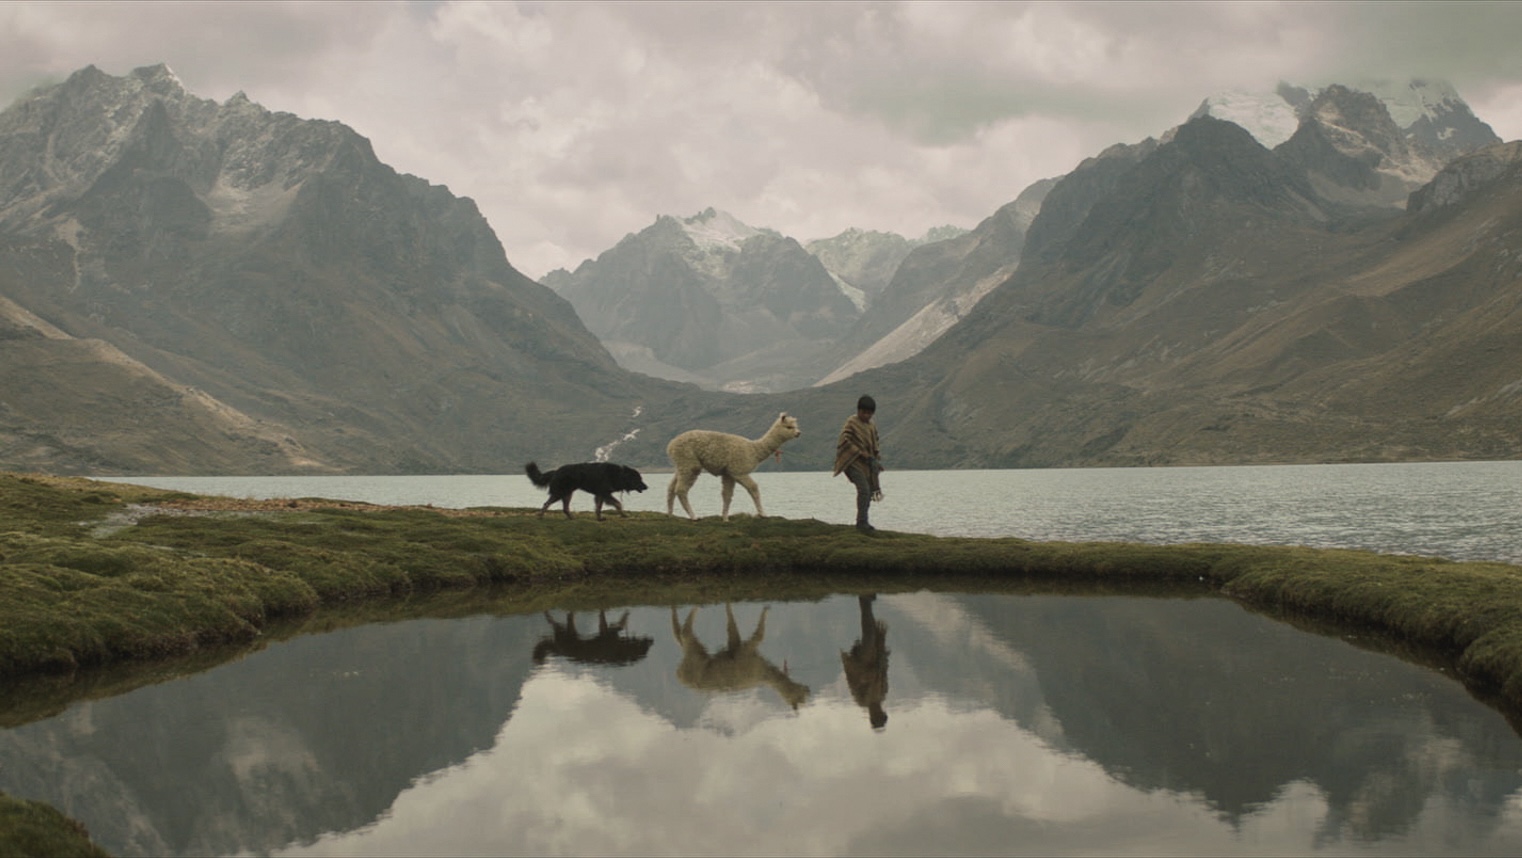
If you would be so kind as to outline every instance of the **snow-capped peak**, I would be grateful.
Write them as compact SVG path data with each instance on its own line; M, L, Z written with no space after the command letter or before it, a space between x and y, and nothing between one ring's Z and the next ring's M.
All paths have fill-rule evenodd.
M707 251L716 250L729 250L738 251L742 242L751 237L761 234L761 230L748 226L730 214L711 207L698 214L680 221L684 230L699 248Z
M1354 87L1374 94L1386 107L1395 123L1403 129L1408 129L1423 117L1434 119L1464 103L1455 89L1445 81L1418 79L1402 83L1383 81L1367 82Z
M1274 92L1229 91L1206 98L1190 118L1205 115L1236 123L1246 129L1265 147L1273 148L1294 134L1303 111L1327 86L1301 86L1281 82ZM1435 121L1457 110L1467 111L1467 106L1452 85L1442 80L1416 79L1404 82L1368 81L1345 85L1349 89L1372 94L1383 104L1398 127L1407 132L1423 118Z
M166 95L182 95L186 93L185 87L179 78L167 64L160 63L155 65L135 68L130 73L131 77L141 82L145 87L151 91Z
M1237 124L1245 129L1266 148L1272 148L1289 139L1298 127L1299 117L1295 106L1289 103L1280 92L1266 92L1228 91L1206 99L1190 118L1206 115Z

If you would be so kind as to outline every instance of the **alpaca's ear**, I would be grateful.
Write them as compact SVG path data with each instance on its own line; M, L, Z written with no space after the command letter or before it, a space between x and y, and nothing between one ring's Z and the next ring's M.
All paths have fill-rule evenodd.
M788 416L786 412L785 411L779 413L779 419L783 419L785 420Z

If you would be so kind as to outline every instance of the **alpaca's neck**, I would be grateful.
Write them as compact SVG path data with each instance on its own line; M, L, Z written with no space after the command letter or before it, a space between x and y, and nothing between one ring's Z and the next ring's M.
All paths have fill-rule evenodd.
M762 460L776 451L788 440L781 426L777 425L760 438L751 441L757 455L757 461Z

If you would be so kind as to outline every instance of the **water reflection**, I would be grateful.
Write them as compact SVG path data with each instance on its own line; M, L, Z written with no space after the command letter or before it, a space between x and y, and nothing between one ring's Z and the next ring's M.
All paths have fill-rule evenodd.
M703 692L729 692L742 691L761 685L769 686L795 710L807 700L811 689L790 679L786 667L780 669L759 653L759 647L764 639L766 619L770 607L763 607L754 631L749 639L742 640L731 606L726 604L726 648L715 655L710 653L692 629L698 609L694 608L689 612L685 622L679 624L677 609L671 608L671 622L674 636L682 652L681 662L677 669L677 676L687 687Z
M216 670L73 706L58 716L0 732L0 790L50 802L83 821L116 854L625 854L1244 853L1517 854L1522 851L1522 743L1504 720L1441 674L1276 623L1219 600L920 594L838 596L815 603L634 607L597 617L553 614L414 621L368 626L280 643ZM867 729L891 708L891 729Z
M861 626L861 635L850 650L841 652L841 660L847 683L854 701L869 712L869 723L875 729L884 729L889 718L883 706L888 690L888 650L886 644L887 625L876 619L873 612L875 593L858 596Z
M557 622L548 610L543 614L553 631L535 645L532 656L534 663L543 663L550 654L585 664L628 665L644 659L654 641L654 637L634 637L626 633L629 612L625 611L617 622L608 624L605 611L598 611L598 631L592 637L583 637L575 626L575 612L568 612L564 623Z

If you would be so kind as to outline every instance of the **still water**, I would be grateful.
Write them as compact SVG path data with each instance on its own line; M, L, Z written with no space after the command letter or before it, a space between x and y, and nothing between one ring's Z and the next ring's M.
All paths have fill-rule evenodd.
M873 507L873 522L882 528L947 536L1013 536L1044 541L1227 542L1335 547L1522 563L1522 461L1490 462L1236 467L954 471L890 471L883 474L884 502ZM519 474L496 476L238 477L141 477L121 481L201 493L258 498L320 497L388 504L427 504L450 508L481 506L540 507L547 495ZM819 472L769 472L764 464L756 475L768 515L842 523L854 521L854 489L842 478ZM645 474L650 490L624 496L627 509L664 512L667 474ZM705 474L690 492L696 514L710 516L720 513L719 481ZM753 513L753 505L742 489L737 491L731 512ZM579 492L572 500L572 512L590 514L592 499Z
M107 849L125 855L796 854L800 855L1049 854L1522 854L1522 743L1509 723L1441 672L1258 616L1224 600L921 592L837 595L817 602L634 606L598 613L498 614L382 623L281 641L214 669L67 706L60 714L0 731L0 791L48 801L83 822ZM1352 546L1445 555L1517 559L1519 465L1501 464L1121 471L887 473L877 524L890 529L1056 539L1219 540ZM132 480L208 493L464 506L538 506L543 496L521 477ZM846 522L851 491L825 475L774 473L759 477L769 514ZM664 508L663 476L651 475L652 492L629 498L632 509ZM717 513L719 487L700 481L692 496L699 513ZM2 716L23 704L7 692Z
M1223 600L913 593L778 604L735 604L732 642L724 605L631 608L622 628L600 635L597 613L575 615L573 634L563 613L383 623L286 641L214 670L70 708L60 715L0 733L0 789L49 801L84 822L105 847L121 855L462 855L1395 854L1518 854L1522 849L1522 744L1506 722L1442 674L1262 618Z

